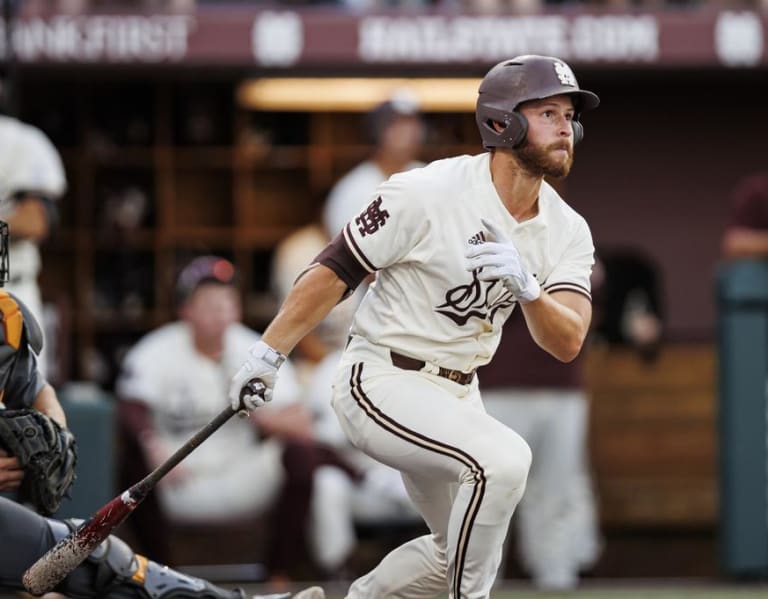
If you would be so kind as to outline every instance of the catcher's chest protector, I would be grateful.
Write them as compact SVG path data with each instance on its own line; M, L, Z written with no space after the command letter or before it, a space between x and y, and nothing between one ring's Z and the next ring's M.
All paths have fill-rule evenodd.
M0 291L0 313L2 313L2 341L3 345L8 345L16 351L19 347L21 340L24 323L24 319L22 311L17 301L5 291Z
M36 319L25 305L12 294L0 289L0 403L5 403L5 407L12 408L30 405L29 397L19 396L19 388L33 386L28 384L30 374L36 367L29 364L33 354L39 354L42 349L42 333ZM9 396L11 387L15 389L13 398Z
M23 315L17 302L7 292L0 290L0 317L2 321L0 328L0 402L2 402L14 361L15 355L20 345L23 329Z

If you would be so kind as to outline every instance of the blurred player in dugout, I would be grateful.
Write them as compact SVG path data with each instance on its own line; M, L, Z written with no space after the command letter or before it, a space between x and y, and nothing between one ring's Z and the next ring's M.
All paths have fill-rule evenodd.
M331 407L331 390L336 367L347 339L352 318L366 286L362 285L355 292L354 297L336 306L317 328L302 339L296 348L301 378L307 390L307 401L313 413L316 436L325 443L335 448L365 474L359 483L343 476L340 471L326 471L323 476L336 478L336 504L333 512L336 518L326 516L323 520L333 527L334 533L326 536L326 551L340 570L352 554L357 541L356 524L377 526L401 523L420 523L420 518L407 495L402 479L397 471L368 457L348 442ZM303 227L284 240L277 249L273 265L273 289L280 302L284 300L299 275L336 234L369 203L378 186L395 173L424 165L417 159L423 147L425 125L417 103L411 92L403 87L364 116L365 133L373 146L372 154L339 179L331 190L323 207L321 222ZM319 501L314 507L323 508Z
M133 552L131 548L115 536L109 536L88 558L61 581L47 598L62 597L104 599L247 599L242 589L228 590L213 585L204 580L179 573ZM80 521L63 521L45 517L32 509L44 509L49 513L56 510L61 497L56 500L57 505L36 505L29 493L28 476L40 476L40 471L0 444L0 493L7 493L30 506L0 496L0 593L22 591L22 576L29 567L57 542L67 536ZM38 369L37 355L41 349L42 339L35 317L14 295L0 289L0 317L2 324L0 339L0 413L10 418L26 410L40 413L54 422L66 433L66 415L53 388ZM0 288L10 276L11 272L7 251L8 242L5 222L0 220ZM24 435L41 434L30 419L25 426ZM313 589L307 589L295 597L312 597ZM279 596L259 597L255 599L286 599L287 593ZM68 459L63 467L74 468L75 460ZM69 451L69 447L59 444L58 450Z
M8 223L10 234L10 256L14 268L5 288L23 301L43 328L44 324L42 299L38 283L41 262L38 244L46 238L57 219L57 201L65 193L67 185L65 173L59 154L47 136L37 128L5 114L4 109L2 81L0 81L0 218ZM37 362L42 372L46 373L45 353L41 352Z
M244 418L233 418L162 480L156 490L161 515L172 523L217 523L247 521L249 517L272 513L275 525L270 532L269 565L273 581L286 580L309 544L313 559L322 566L333 560L323 553L335 533L323 517L333 518L336 477L323 476L326 470L338 470L341 476L354 480L359 476L332 450L314 442L311 415L300 400L302 392L291 364L277 387L273 404ZM176 288L180 319L145 335L127 354L117 385L121 417L129 438L136 441L149 469L155 468L227 405L226 387L240 356L260 335L241 324L241 305L232 263L218 256L201 256L191 261L179 274ZM143 525L134 517L137 535L153 535L144 541L158 552L164 543L163 521ZM311 510L311 503L322 506Z
M768 255L768 172L752 174L743 178L732 192L730 197L728 218L722 241L722 256L727 259L741 259L758 258L765 259Z
M332 188L323 206L320 221L303 227L282 241L276 250L272 268L272 288L280 303L286 297L298 276L312 260L342 228L345 223L369 203L378 186L393 174L423 165L417 159L422 149L425 135L425 127L417 102L408 89L399 89L365 115L364 122L367 137L373 146L371 155L343 176ZM343 347L354 312L365 289L359 289L353 299L339 304L317 328L299 343L296 355L304 380L308 380L315 365L331 353Z

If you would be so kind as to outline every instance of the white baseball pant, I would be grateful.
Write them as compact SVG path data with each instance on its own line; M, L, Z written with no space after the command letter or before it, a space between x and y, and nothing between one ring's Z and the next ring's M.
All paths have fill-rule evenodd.
M482 599L488 597L499 565L509 521L523 493L531 459L530 448L519 435L484 412L476 381L465 386L435 375L398 369L391 364L388 349L355 336L341 360L334 388L333 405L343 429L353 444L374 458L401 471L411 498L432 532L392 550L373 571L353 582L347 599L394 598L426 598L447 591L451 599Z

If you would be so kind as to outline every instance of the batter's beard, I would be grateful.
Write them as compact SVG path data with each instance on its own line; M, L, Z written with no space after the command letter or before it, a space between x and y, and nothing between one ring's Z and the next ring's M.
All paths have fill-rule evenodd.
M519 162L524 169L530 174L536 177L549 177L558 179L566 177L569 173L573 163L573 150L571 146L562 142L551 144L545 147L532 145L526 139L521 146L517 149L516 155ZM559 149L568 149L568 158L563 162L558 162L550 156L551 151Z

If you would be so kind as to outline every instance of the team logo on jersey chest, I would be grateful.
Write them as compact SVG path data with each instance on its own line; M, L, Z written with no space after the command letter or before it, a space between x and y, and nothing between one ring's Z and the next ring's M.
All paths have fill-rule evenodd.
M472 275L472 280L469 284L456 286L448 290L445 294L445 302L435 307L436 312L449 318L459 326L464 326L472 317L492 321L499 310L509 308L515 304L516 300L513 294L505 289L498 281L482 282L477 277L478 270L473 270Z
M358 225L358 230L362 237L371 234L376 233L379 229L385 225L390 215L387 210L381 209L382 199L379 195L355 220L355 224Z

